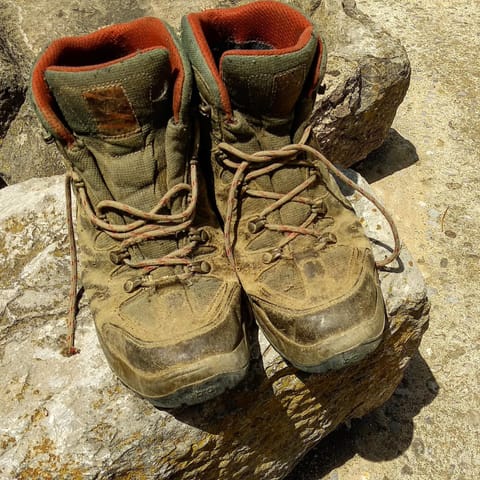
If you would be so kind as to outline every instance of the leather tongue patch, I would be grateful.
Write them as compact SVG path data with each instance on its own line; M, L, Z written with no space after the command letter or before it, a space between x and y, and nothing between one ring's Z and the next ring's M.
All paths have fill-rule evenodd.
M307 66L300 58L277 55L245 55L229 53L223 57L221 73L232 103L235 108L255 116L264 115L280 118L290 115L302 92L307 73ZM285 58L285 62L281 61Z
M118 85L109 86L96 88L83 93L83 96L93 117L97 124L98 133L108 136L116 136L131 133L135 131L139 128L139 124L134 112L131 104L122 86Z
M306 78L306 69L305 65L301 65L282 72L280 72L274 75L273 82L272 97L275 102L272 107L273 113L281 117L290 114L299 98Z

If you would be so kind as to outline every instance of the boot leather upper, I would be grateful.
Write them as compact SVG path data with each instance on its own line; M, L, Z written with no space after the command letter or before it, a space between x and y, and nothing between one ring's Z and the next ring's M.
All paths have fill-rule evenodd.
M313 161L305 167L301 160L310 159L302 152L294 161L272 172L249 179L245 175L237 190L233 222L233 255L238 276L251 301L256 318L272 343L286 357L301 365L316 365L327 359L378 337L384 327L384 309L370 244L351 206L323 165ZM276 150L300 140L312 109L316 91L324 70L324 47L308 20L296 10L277 2L255 2L249 5L227 10L215 10L190 15L183 20L183 40L192 64L204 111L209 111L208 127L211 139L211 160L217 206L225 222L232 183L241 160L218 147L224 142L247 154L268 150ZM258 220L260 213L275 201L264 193L286 194L313 175L317 175L315 181L297 195L309 198L322 205L321 212L309 227L318 231L318 236L299 235L278 251L278 246L288 233L261 227L252 233L249 224ZM311 205L290 201L266 215L266 224L300 226L312 213ZM246 171L246 175L263 166L251 163ZM315 147L315 141L311 138L308 143Z
M187 264L134 268L122 261L113 264L110 253L117 251L123 240L115 238L93 225L83 201L78 195L77 228L82 271L82 281L94 318L100 342L112 368L127 385L145 397L157 398L224 372L224 365L207 360L221 354L228 355L241 345L238 363L242 369L248 364L240 307L241 289L233 271L223 255L221 232L208 204L202 178L191 177L195 134L190 110L191 80L190 68L170 30L159 20L147 18L107 28L86 36L63 39L53 43L39 59L33 73L32 94L40 119L65 155L67 165L80 179L75 187L86 191L88 205L101 220L113 225L128 225L140 219L136 211L151 212L165 194L181 185L200 181L199 197L194 214L170 223L173 228L183 221L192 223L177 234L145 239L126 248L127 260L134 263L167 257L189 244L189 234L202 231L205 239L185 258ZM192 194L183 187L156 214L181 216L190 206ZM143 276L151 280L150 285L126 292L127 281ZM195 262L206 262L210 271L184 275ZM105 201L124 204L129 209L103 208L100 212L98 205Z

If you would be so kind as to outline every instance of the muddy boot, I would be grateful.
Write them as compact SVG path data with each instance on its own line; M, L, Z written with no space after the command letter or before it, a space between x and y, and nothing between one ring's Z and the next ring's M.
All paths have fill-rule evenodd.
M99 339L111 368L127 386L156 405L168 408L205 401L236 385L246 373L249 357L241 316L241 288L233 270L224 255L222 234L207 202L197 160L198 130L191 120L191 69L171 29L158 19L145 18L128 23L105 28L86 36L63 38L52 43L40 57L34 68L31 85L33 100L42 125L65 156L68 177L77 197L77 227L83 285L94 317Z
M324 69L325 58L324 47L309 20L297 10L278 2L254 2L247 5L229 9L217 9L189 15L183 19L183 44L192 64L201 100L200 111L206 118L211 140L211 164L216 204L223 220L227 256L234 267L248 296L257 322L273 346L297 368L311 373L339 368L359 360L376 348L384 330L385 310L371 246L351 206L342 194L328 170L332 165L315 149L316 144L306 127Z

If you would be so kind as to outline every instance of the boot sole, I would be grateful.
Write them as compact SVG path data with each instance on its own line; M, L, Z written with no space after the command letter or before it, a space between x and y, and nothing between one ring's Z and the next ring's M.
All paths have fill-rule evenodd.
M382 339L382 334L380 337L347 351L338 354L325 361L319 365L313 365L313 366L297 364L289 360L294 367L300 370L310 373L325 373L327 372L341 369L359 362L377 349Z
M206 379L205 381L190 385L178 390L175 392L166 396L155 398L145 398L156 407L166 409L170 409L199 404L212 399L222 394L226 391L233 388L245 377L248 367L247 365L240 371L230 372Z
M383 326L379 334L371 338L367 338L359 344L343 351L338 352L331 356L322 360L318 363L308 365L297 362L287 355L277 346L278 342L275 339L275 332L271 330L268 318L264 311L256 305L251 304L255 319L268 341L275 350L293 366L299 370L309 373L322 373L343 368L359 362L367 356L377 349L382 340L385 326L385 318L384 316ZM330 338L327 343L334 344L338 339L349 335L344 333L335 339ZM259 321L259 312L264 318Z
M230 389L234 388L245 376L248 370L249 362L249 353L247 343L244 337L237 347L231 352L224 354L215 355L194 364L190 370L174 375L177 381L183 377L187 378L194 374L198 378L204 370L206 375L211 369L211 365L222 365L227 370L220 373L207 377L200 381L186 385L169 394L157 397L148 397L141 395L157 407L164 408L177 408L183 406L193 405L210 400Z
M119 369L113 366L123 362L114 361L108 350L104 349L105 355L111 367L125 386L157 407L169 409L201 403L211 399L236 386L245 376L248 370L250 357L245 335L234 350L230 352L210 356L193 363L172 368L167 372L161 372L147 376L143 375L137 375L144 377L145 384L150 384L152 389L167 387L169 382L183 383L182 387L165 394L151 396L141 392L128 383L125 378L119 375ZM135 374L130 370L130 376ZM192 377L197 380L192 382Z
M281 352L281 350L277 347L269 334L267 329L261 327L265 336L274 349L293 366L297 369L309 373L324 373L331 371L338 370L359 362L377 349L382 340L383 332L380 336L351 349L337 354L324 361L317 365L304 365L295 362Z

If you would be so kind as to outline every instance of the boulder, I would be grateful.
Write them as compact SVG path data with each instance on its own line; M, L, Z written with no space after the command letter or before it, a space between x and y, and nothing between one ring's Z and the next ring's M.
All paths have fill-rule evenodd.
M315 133L324 154L340 165L349 166L366 157L369 152L379 147L387 134L398 106L402 101L408 87L410 71L408 58L401 44L375 25L369 18L358 11L353 1L329 0L292 0L291 2L313 18L326 42L329 54L324 85L326 92L318 96L312 119ZM201 3L172 0L165 9L165 3L151 0L108 1L104 0L65 2L58 0L22 0L15 2L4 2L0 11L0 25L3 25L4 42L14 54L12 60L18 68L18 79L7 77L5 81L13 88L18 85L25 90L34 59L49 42L62 36L85 34L107 24L122 22L144 15L159 16L178 28L181 16L192 11L219 6L224 7L246 2L210 0ZM29 106L25 106L12 124L0 150L0 173L10 185L37 176L46 176L61 173L63 169L57 153L41 144L42 132ZM5 107L4 113L11 121L19 107Z
M0 40L0 139L3 138L7 131L10 124L14 118L23 102L24 98L24 89L23 89L14 65L2 50L1 39Z
M322 153L338 165L348 167L363 159L371 152L379 147L386 138L398 107L403 100L408 88L410 79L410 64L405 50L400 43L358 10L354 0L324 0L313 4L318 5L312 13L312 17L326 41L327 49L329 53L325 78L325 93L318 96L312 118L315 134L319 142Z
M0 4L0 139L4 137L9 125L14 118L24 100L25 94L25 86L18 67L17 54L14 44L10 40L8 24L9 16L9 8L2 1Z
M129 478L198 480L283 479L306 452L341 423L364 415L386 401L395 389L427 326L429 306L423 280L408 251L403 247L399 261L380 273L388 316L384 337L376 351L358 364L327 374L304 374L289 367L255 328L251 326L252 361L248 377L238 388L202 405L169 411L157 409L122 385L108 368L98 343L91 315L84 301L79 304L77 339L80 354L67 358L59 354L65 334L69 263L64 209L63 180L59 176L26 181L0 190L0 372L3 386L0 393L0 478L33 479L68 478L125 479ZM384 220L376 209L354 193L351 198L362 222L373 239L376 255L382 257L391 240ZM349 175L365 187L366 182L350 170Z
M44 138L45 134L38 121L30 101L29 99L23 103L15 119L11 124L7 134L3 140L0 151L0 175L8 185L14 184L30 178L56 175L65 171L62 160L62 155L53 143L45 143Z

